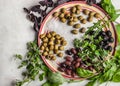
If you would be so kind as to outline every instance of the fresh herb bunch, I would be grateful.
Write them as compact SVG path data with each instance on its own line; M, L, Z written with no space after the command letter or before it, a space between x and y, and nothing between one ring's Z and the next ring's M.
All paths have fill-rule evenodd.
M39 77L40 82L41 81L45 79L45 76L47 80L46 83L43 84L43 86L46 86L45 84L48 83L51 85L46 85L48 86L52 86L53 83L55 85L53 86L58 86L64 82L65 80L61 74L57 72L58 73L55 73L48 69L48 68L44 63L41 58L41 56L39 48L37 44L37 41L34 41L32 42L27 43L27 47L28 51L26 56L24 59L21 55L17 54L15 55L17 59L21 60L21 63L19 67L17 68L20 68L25 67L26 69L25 73L24 71L23 74L24 77L22 81L18 81L16 82L16 86L21 86L25 83L28 82L33 81L37 78L35 77ZM43 71L42 72L42 73L39 72Z

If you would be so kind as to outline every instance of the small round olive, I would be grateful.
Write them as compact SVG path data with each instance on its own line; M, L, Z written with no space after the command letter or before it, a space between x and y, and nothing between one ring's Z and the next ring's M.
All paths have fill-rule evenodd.
M45 34L40 34L40 37L41 39L45 37L47 35Z
M85 33L86 30L83 26L80 30L81 33Z
M56 50L58 50L58 45L55 45L54 48Z
M87 20L85 19L83 19L82 18L81 23L86 24L87 22Z
M72 13L75 13L76 11L76 7L72 7L71 10Z
M64 37L61 37L60 39L61 41L65 40Z
M87 19L87 21L92 22L93 20L93 16L89 16Z
M56 40L55 43L56 44L60 44L60 40Z
M72 30L71 33L76 34L78 34L78 30Z
M66 13L68 14L65 14L65 18L68 19L69 19L70 15L70 13Z
M53 17L58 17L59 15L59 13L58 12L54 12L53 15Z
M56 60L56 58L53 54L53 56L51 56L51 60Z
M47 43L45 43L41 44L45 47L47 46Z
M54 50L54 54L58 54L58 50Z
M53 44L52 46L51 44L49 47L49 50L53 50L54 48Z
M77 15L74 13L69 14L72 16L70 17L73 17Z
M65 24L66 20L65 18L61 18L60 20L63 24L64 22Z
M64 50L64 46L59 46L59 50Z
M51 31L50 33L53 37L54 35L55 37L56 33L55 31Z
M78 16L79 21L80 20L84 19L83 16Z
M74 22L72 21L68 21L68 23L66 23L70 26L73 26L74 24Z
M51 38L51 34L49 33L48 32L46 36L49 38Z
M53 51L51 50L49 50L49 55L52 55L53 53Z
M81 6L79 5L77 5L75 6L77 10L80 10L81 8Z
M67 41L62 41L61 44L62 45L64 46L67 45Z
M56 39L60 39L61 38L59 34L56 34L55 37Z
M52 37L48 39L51 41L54 41L55 39L56 38Z
M63 53L59 52L57 55L57 56L62 57L63 57Z
M100 18L101 17L99 13L95 13L95 15L93 15L97 18Z
M42 52L44 53L41 55L46 56L48 55L48 52Z
M69 21L73 21L73 17L71 15L69 18Z
M49 52L49 48L47 46L45 49L46 52Z
M77 22L78 20L78 18L77 17L73 17L73 22Z
M46 48L43 46L44 45L40 46L40 50L44 50Z
M79 29L81 27L79 23L78 23L74 25L74 28Z
M90 11L86 9L84 9L83 12L85 15L88 15Z
M54 43L55 42L51 41L47 44L52 45L54 45Z
M94 16L95 14L95 12L91 11L90 10L89 16Z
M46 37L44 37L43 40L43 42L48 42L48 38Z
M59 16L59 18L63 18L65 16L64 13L61 13Z
M65 7L64 9L63 7L61 10L62 13L65 13L66 11Z
M76 14L79 15L80 14L80 10L76 10Z

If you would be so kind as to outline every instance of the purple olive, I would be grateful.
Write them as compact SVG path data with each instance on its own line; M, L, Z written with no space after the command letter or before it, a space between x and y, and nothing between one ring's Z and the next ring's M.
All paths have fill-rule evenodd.
M68 61L72 61L72 58L70 56L66 56L65 60L66 59Z
M66 50L66 54L71 55L72 55L72 52L70 50Z
M75 48L72 48L71 51L73 54L77 54L77 52Z

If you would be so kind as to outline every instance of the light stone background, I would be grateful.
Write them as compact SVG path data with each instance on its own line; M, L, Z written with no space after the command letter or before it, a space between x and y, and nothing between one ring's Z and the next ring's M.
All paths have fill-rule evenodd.
M22 69L17 69L17 65L18 66L20 62L14 60L13 55L17 53L24 55L25 55L26 51L26 43L30 41L34 40L35 33L34 32L31 28L33 24L26 19L26 14L24 13L22 8L25 7L29 7L33 5L38 3L39 0L0 0L0 86L12 86L11 83L17 79L22 79L21 74ZM85 85L87 81L81 81L83 82L68 84L66 83L60 86L85 86ZM39 82L40 81L35 81L31 83L26 85L31 86L41 86L41 84L45 81ZM112 0L113 3L116 8L116 9L120 9L120 0ZM110 82L109 81L108 86L120 86L120 83L114 83ZM120 16L117 20L117 22L120 22ZM104 86L107 84L104 84L100 86Z

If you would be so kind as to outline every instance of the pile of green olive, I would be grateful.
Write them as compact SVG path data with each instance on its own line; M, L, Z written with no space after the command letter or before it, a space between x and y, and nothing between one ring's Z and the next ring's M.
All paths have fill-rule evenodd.
M40 48L41 51L43 56L44 56L48 59L53 60L57 59L56 58L55 54L56 55L59 57L63 57L63 53L60 51L63 51L65 46L67 45L67 41L63 38L65 37L61 37L60 35L53 31L46 33L40 35L40 38L42 42Z
M53 17L58 17L59 19L62 23L66 23L67 21L67 25L72 26L74 26L72 27L76 29L71 30L71 33L74 34L78 34L78 32L83 33L87 30L85 29L87 28L81 27L81 24L86 24L88 22L92 22L94 17L98 19L101 17L100 14L93 11L88 10L86 9L82 9L80 5L76 5L72 7L71 6L70 10L66 10L66 8L61 8L59 12L55 12L53 13ZM85 18L80 14L83 13L85 15L89 15L87 16L89 17ZM81 22L78 22L79 21Z

